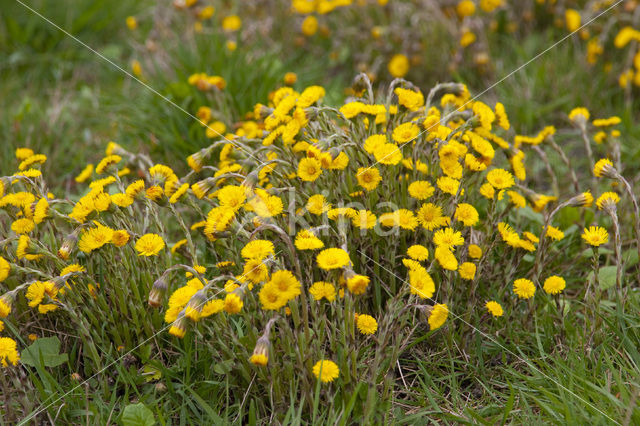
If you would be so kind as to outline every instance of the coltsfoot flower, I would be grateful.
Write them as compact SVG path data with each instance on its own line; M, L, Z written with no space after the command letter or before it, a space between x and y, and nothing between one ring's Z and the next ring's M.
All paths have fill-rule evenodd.
M337 364L332 361L328 360L320 360L314 365L312 370L315 377L325 383L330 382L338 378L339 374L339 368Z
M583 240L592 246L597 247L608 242L609 238L609 234L605 228L596 226L590 226L589 228L585 228L582 235Z
M158 254L165 246L164 241L161 236L157 234L149 233L139 238L135 245L135 249L139 254L139 256L154 256Z

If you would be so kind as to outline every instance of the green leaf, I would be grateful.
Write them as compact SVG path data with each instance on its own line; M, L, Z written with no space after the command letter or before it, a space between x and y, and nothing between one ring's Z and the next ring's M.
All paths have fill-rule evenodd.
M602 290L605 290L612 287L616 284L616 276L617 268L614 264L613 266L607 266L600 268L598 276L599 286ZM588 274L587 280L593 280L594 274L593 270Z
M148 382L158 380L162 377L162 372L155 367L149 364L146 364L143 368L143 374L141 374L145 377L145 381Z
M21 354L21 363L35 367L39 365L42 365L46 367L56 367L68 361L68 355L65 353L61 354L59 353L61 344L58 338L54 336L52 337L40 338L35 340L31 345L23 350Z
M121 418L121 422L123 426L153 426L156 422L152 411L142 403L138 403L136 404L130 404L125 407L122 414Z
M638 263L639 259L638 256L638 252L636 248L632 248L624 252L622 256L624 262L627 268L630 267L634 266Z

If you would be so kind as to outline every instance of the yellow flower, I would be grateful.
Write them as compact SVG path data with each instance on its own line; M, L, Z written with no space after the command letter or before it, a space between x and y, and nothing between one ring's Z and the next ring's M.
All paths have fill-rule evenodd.
M375 227L377 221L377 217L371 212L367 210L359 210L353 213L352 218L352 222L354 226L363 229L370 229Z
M534 296L536 288L534 283L530 279L521 278L515 280L513 286L513 291L519 298L524 299L528 299Z
M25 296L29 301L28 306L33 308L41 304L43 300L46 296L52 299L56 298L58 291L55 284L51 281L36 281L29 285L26 294L25 292Z
M357 316L356 323L357 327L361 334L373 334L377 331L378 325L377 321L372 316L364 314L358 314Z
M488 301L485 305L486 308L490 314L497 318L502 316L504 312L502 307L498 302L492 301Z
M323 298L327 299L327 301L332 302L335 300L336 294L336 290L333 284L326 282L319 281L321 282L316 282L310 287L309 292L315 300L319 301Z
M96 227L83 232L78 243L78 247L82 252L87 253L100 248L106 244L112 241L114 230L96 222Z
M20 359L19 354L17 350L17 343L13 339L5 337L0 337L0 363L3 367L7 367L9 364L16 365Z
M453 253L448 247L442 246L437 246L435 252L435 257L438 262L443 269L455 271L458 267L458 262Z
M252 259L261 260L265 258L270 255L274 255L274 246L272 242L267 240L253 240L246 244L241 251L241 256L245 259Z
M126 19L126 23L127 27L131 30L135 30L137 28L138 24L136 18L133 16L128 16Z
M105 172L108 168L119 163L122 159L122 157L118 155L109 155L102 159L98 164L95 169L95 170L97 174L101 174Z
M613 165L613 164L610 160L605 158L606 159L601 159L595 164L593 172L596 177L600 177L615 178L617 174L617 172Z
M464 239L462 236L460 231L454 231L452 228L448 227L447 228L439 230L434 234L433 241L436 246L451 249L455 246L464 244Z
M164 191L161 187L157 185L153 185L146 189L145 194L146 198L147 198L153 201L158 201L164 195Z
M27 234L31 232L35 228L35 224L33 220L26 218L22 218L16 220L12 223L11 228L16 234Z
M25 160L30 157L34 156L34 152L32 149L28 148L17 148L15 152L16 158L21 161Z
M394 144L390 143L383 143L375 148L373 154L377 162L384 165L397 165L401 161L403 157L401 152L399 148Z
M0 297L0 318L6 318L11 312L11 298L10 300L8 296L2 296L4 297Z
M288 301L288 299L285 294L278 289L274 284L266 283L261 289L259 293L259 298L263 309L268 310L278 310L285 306Z
M614 192L606 192L601 194L596 201L596 205L598 209L602 210L607 207L611 206L615 206L620 200L619 195Z
M506 191L509 196L511 203L517 208L524 208L526 205L526 199L520 194L514 191Z
M419 200L423 200L427 199L432 196L436 189L427 181L414 181L409 185L408 190L410 196L414 198Z
M363 275L355 275L348 279L347 280L347 287L351 293L358 295L365 293L369 283L370 283L370 279Z
M250 259L245 263L242 276L247 278L250 281L257 284L258 283L268 280L268 269L261 259Z
M224 307L224 300L218 299L208 300L203 306L200 316L203 317L207 317L222 311Z
M366 152L370 154L374 154L375 150L382 145L387 144L388 142L387 136L382 134L375 134L368 137L363 144L363 148Z
M456 195L458 191L460 182L456 179L452 178L448 176L443 176L438 178L436 183L439 189L443 192L452 195Z
M470 0L463 0L458 3L456 7L456 11L459 17L463 18L474 14L476 9L474 2Z
M424 105L424 96L420 91L416 91L402 88L397 88L393 91L398 97L398 103L403 106L412 111L416 111Z
M388 70L391 75L395 78L401 78L405 76L408 72L410 67L408 58L402 54L395 54L391 59L388 65Z
M128 231L124 230L117 230L113 232L111 243L112 242L115 246L120 247L121 247L127 244L130 238Z
M222 22L222 28L226 31L234 32L240 29L242 25L242 22L240 18L236 15L231 15L226 17L225 17Z
M606 229L602 227L590 226L589 229L585 228L582 237L586 242L592 246L597 247L608 242L609 237L608 233Z
M345 250L338 248L330 248L322 251L317 255L316 260L319 267L324 270L328 270L340 268L347 266L350 262L349 254Z
M134 201L134 199L128 195L123 193L116 193L111 196L111 201L117 206L125 208L131 205Z
M249 360L252 364L260 366L266 366L268 362L268 358L270 345L268 334L265 334L257 340L254 350Z
M29 168L31 165L36 164L42 164L47 161L47 157L45 155L41 154L35 154L23 160L19 165L19 171L23 171Z
M308 200L306 205L306 209L311 213L315 215L320 215L326 212L331 209L331 204L327 202L324 196L320 194L310 196Z
M470 204L462 203L457 206L454 215L455 219L461 222L466 226L473 226L479 221L479 216L477 210Z
M429 252L427 248L421 245L416 244L418 245L413 245L408 248L407 251L407 255L413 259L420 261L423 261L428 259Z
M461 264L460 265L458 270L462 279L469 280L473 280L475 276L476 270L476 265L470 262L465 262Z
M561 277L555 275L546 279L543 286L544 291L549 294L555 295L560 293L565 289L566 284L565 280Z
M4 281L8 277L11 270L11 266L9 262L1 256L0 257L0 282ZM1 303L1 298L0 301Z
M474 244L470 244L468 248L468 252L470 257L474 259L478 259L482 257L482 250L478 245Z
M431 311L431 313L429 316L428 321L431 331L435 330L441 327L446 321L448 317L449 312L448 308L446 304L436 304Z
M414 269L410 269L409 274L409 278L410 290L411 294L415 294L424 299L432 297L435 291L435 286L434 282L432 278L425 268L420 266Z
M304 35L308 37L313 36L317 32L318 26L318 22L316 17L312 15L308 15L302 22L301 26L301 30Z
M514 178L512 174L506 170L502 169L492 169L487 175L487 181L495 188L500 190L509 188L515 184Z
M555 240L558 241L564 238L564 232L563 232L559 229L553 226L549 225L547 228L546 236Z
M432 203L428 203L422 205L416 214L417 219L421 226L428 230L433 230L449 224L449 218L442 215L442 208Z
M572 109L569 114L569 118L571 121L576 123L581 122L585 123L589 120L590 116L590 114L587 108L582 107L578 107L573 109Z
M297 74L293 72L286 72L283 78L284 83L289 86L291 86L296 83L297 79Z
M488 199L493 199L495 195L495 190L493 186L489 183L486 183L482 184L479 191L481 195Z
M304 158L300 160L297 173L298 177L304 181L315 181L322 173L322 169L320 161L314 158Z
M234 314L239 313L242 309L243 305L243 301L238 295L234 293L230 293L225 297L224 304L224 308L223 306L224 311L230 314Z
M314 365L312 370L315 377L324 383L331 382L336 379L339 375L339 369L337 365L333 361L327 360L320 360Z
M235 210L239 209L245 203L249 189L244 186L240 186L228 185L217 191L216 195L219 201L221 206L229 207Z
M295 245L298 250L312 250L319 249L324 247L324 243L310 231L303 229L298 232L295 239Z
M393 140L400 144L405 144L415 139L419 135L420 131L419 127L415 123L407 122L409 123L404 123L396 127L393 131L392 136Z
M152 233L148 233L139 238L135 245L135 249L139 252L139 256L152 256L156 255L165 247L165 243L160 235Z
M295 276L290 271L284 270L280 270L273 273L269 282L264 286L274 286L277 290L287 301L296 298L301 292L301 284Z
M581 24L581 18L580 14L577 10L573 9L565 9L565 16L566 24L568 31L573 33L579 29Z
M393 212L380 215L379 220L380 224L386 227L394 227L398 226L403 229L414 230L418 225L418 221L416 217L412 211L405 209L400 209Z
M370 191L376 188L382 179L379 172L377 168L373 167L364 168L360 166L356 173L356 177L358 182L365 190Z
M460 46L462 47L466 47L472 44L477 40L477 37L472 31L466 30L462 33L460 40Z
M35 208L34 215L33 219L36 224L42 223L43 220L47 217L49 210L49 204L46 198L41 198L37 203Z

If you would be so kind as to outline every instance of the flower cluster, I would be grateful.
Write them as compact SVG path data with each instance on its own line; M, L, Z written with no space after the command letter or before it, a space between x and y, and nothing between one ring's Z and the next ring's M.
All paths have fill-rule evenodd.
M582 238L575 238L578 227L564 228L554 215L565 206L602 211L615 220L622 193L606 192L596 198L590 193L599 189L575 178L575 188L540 192L528 178L527 159L547 149L557 151L563 161L570 162L554 139L555 127L546 127L537 136L515 135L503 105L474 100L464 84L440 84L426 94L408 82L398 79L379 100L365 92L336 108L324 104L325 89L316 85L297 91L288 86L275 90L266 104L258 104L229 132L202 135L209 144L187 158L181 172L110 142L101 161L86 166L74 180L89 187L74 201L49 193L41 169L47 157L22 147L16 151L17 171L0 179L0 201L7 238L0 243L0 319L15 318L15 308L33 310L34 316L66 316L80 331L99 325L112 334L114 343L132 345L145 335L132 336L119 318L144 316L146 336L164 327L175 338L189 338L190 333L210 333L226 351L240 353L239 362L260 372L287 359L325 384L344 378L346 384L365 374L383 378L389 368L387 347L392 339L419 331L436 331L470 310L479 314L474 327L491 327L541 304L554 304L577 291L581 277L564 275L555 262L565 244L592 245L595 264L600 265L597 248L610 243L607 229L584 221ZM586 134L616 125L616 119L592 120L586 108L571 111L568 121ZM627 187L615 159L593 161L594 176L618 181ZM0 340L0 360L3 366L18 364L17 342L4 336ZM594 144L593 151L609 157L617 140L607 132L607 144ZM203 106L196 112L203 123L210 123L210 112ZM189 78L200 91L209 77ZM135 310L145 304L162 315ZM614 249L622 244L616 231ZM369 356L373 363L359 362Z

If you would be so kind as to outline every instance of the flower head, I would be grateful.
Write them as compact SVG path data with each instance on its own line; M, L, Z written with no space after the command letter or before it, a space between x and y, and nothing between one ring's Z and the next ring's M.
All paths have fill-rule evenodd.
M446 304L436 304L432 309L430 314L428 318L428 322L431 330L435 330L441 327L446 321L448 317L449 312L448 308Z
M503 315L504 312L502 307L498 302L492 301L488 301L485 305L486 308L489 313L495 317L499 317Z
M316 260L317 263L320 268L326 270L341 268L348 265L350 262L349 254L344 250L340 248L330 248L322 251L317 255Z
M9 364L16 365L20 359L19 354L17 350L17 343L13 339L5 337L0 337L0 363L3 367L7 367Z
M335 362L328 360L319 360L313 367L312 371L315 377L325 383L330 382L336 379L339 375L339 368Z
M555 275L547 278L544 282L543 288L546 293L554 295L561 293L564 289L566 285L565 280L561 277Z
M356 324L358 329L361 333L366 335L369 334L373 334L377 331L378 325L377 321L372 316L364 314L357 314Z
M151 233L148 233L139 238L135 245L135 249L139 254L139 256L153 256L158 254L165 246L164 241L160 235Z
M530 280L525 278L515 279L513 286L513 291L519 298L524 299L528 299L534 296L536 288L534 283Z
M605 228L596 226L590 226L589 228L585 228L582 237L586 242L592 246L597 247L608 242L609 236L607 231Z

